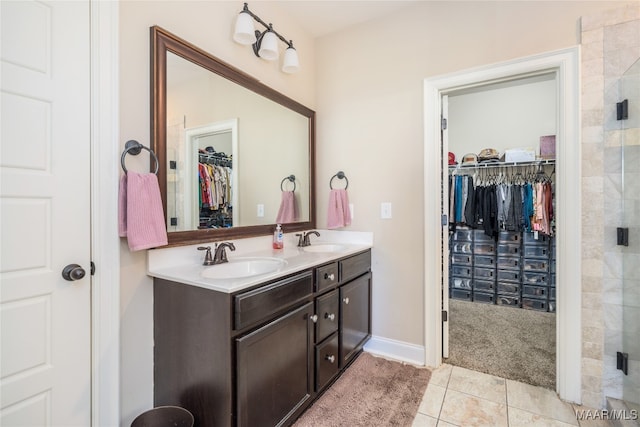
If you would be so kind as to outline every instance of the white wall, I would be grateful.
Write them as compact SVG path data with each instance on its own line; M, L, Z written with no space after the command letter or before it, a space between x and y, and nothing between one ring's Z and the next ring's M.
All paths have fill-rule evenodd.
M120 137L122 148L127 140L134 138L148 147L150 142L150 74L149 27L158 25L251 75L280 92L312 109L315 107L315 62L313 41L304 31L303 26L290 19L273 3L260 1L250 6L256 14L274 23L277 30L293 40L300 54L301 71L293 75L281 73L279 63L263 61L255 56L250 47L238 45L231 38L236 15L242 8L242 1L129 1L120 2ZM146 275L146 258L144 252L130 253L124 239L121 246L121 425L129 425L135 416L153 406L153 308L152 279ZM144 157L127 159L127 169L142 170L149 167Z

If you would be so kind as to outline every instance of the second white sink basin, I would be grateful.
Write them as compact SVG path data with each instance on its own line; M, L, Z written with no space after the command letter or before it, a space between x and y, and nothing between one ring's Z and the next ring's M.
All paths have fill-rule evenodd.
M339 252L347 248L345 245L337 244L321 244L313 245L304 247L303 250L307 252L319 252L326 253L335 252Z
M213 279L232 279L243 278L270 273L277 271L286 265L286 261L278 258L264 257L243 257L229 260L229 262L208 267L201 272L202 277Z

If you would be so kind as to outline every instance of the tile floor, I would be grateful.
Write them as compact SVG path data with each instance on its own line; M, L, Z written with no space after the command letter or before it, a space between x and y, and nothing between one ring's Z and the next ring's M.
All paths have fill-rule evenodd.
M519 427L524 426L567 427L571 426L590 427L610 426L607 421L578 421L575 410L587 409L564 402L559 399L554 391L458 367L445 364L432 372L432 376L412 427L491 426Z

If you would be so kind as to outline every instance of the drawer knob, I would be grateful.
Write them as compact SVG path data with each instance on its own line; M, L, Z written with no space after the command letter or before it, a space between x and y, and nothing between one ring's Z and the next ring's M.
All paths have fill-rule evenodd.
M333 313L325 313L325 319L327 319L331 321L334 321L335 319L335 314Z
M344 303L348 305L349 303L349 297L347 297L343 299Z
M316 323L318 319L318 317L315 313L314 315L310 316L310 320L314 323Z
M325 360L329 361L330 363L334 363L335 361L335 356L333 355L326 355L325 358Z
M333 281L335 277L334 273L328 274L330 273L325 273L324 275L324 279L327 280L327 279Z

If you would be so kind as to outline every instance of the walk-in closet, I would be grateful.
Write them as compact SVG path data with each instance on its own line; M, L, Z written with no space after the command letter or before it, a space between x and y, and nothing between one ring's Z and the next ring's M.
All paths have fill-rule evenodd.
M447 207L449 230L447 241L448 255L443 262L447 272L443 290L448 296L448 342L444 356L447 363L548 388L555 389L556 361L556 238L555 207L557 108L558 92L555 73L540 73L453 91L443 97L443 145L448 152L448 179L443 184L443 206Z

